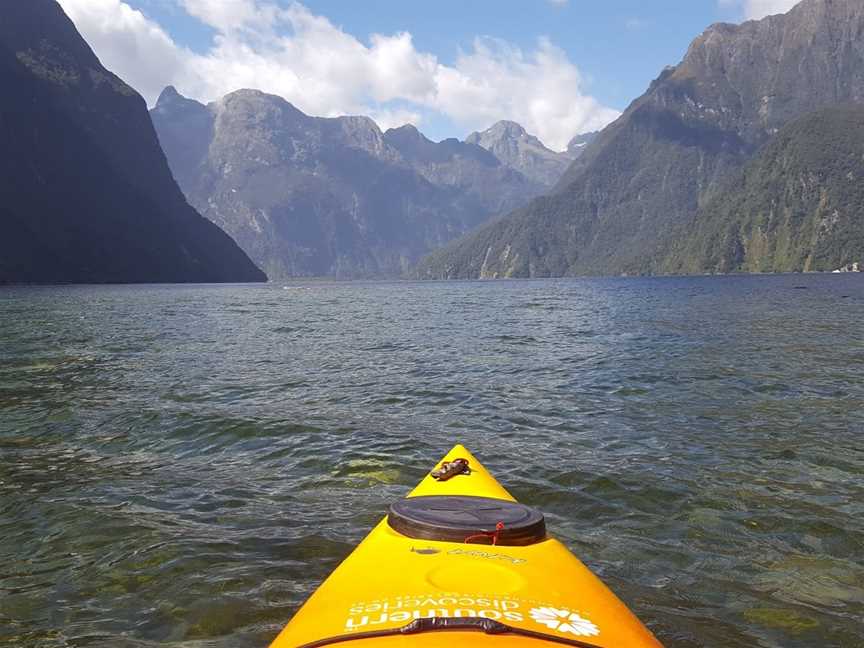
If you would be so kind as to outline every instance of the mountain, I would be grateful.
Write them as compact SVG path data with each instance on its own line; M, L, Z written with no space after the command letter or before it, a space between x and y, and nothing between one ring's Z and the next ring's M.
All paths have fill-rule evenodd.
M662 265L662 271L678 273L779 272L832 271L864 261L864 105L843 105L814 112L791 122L750 162L718 196L707 203L679 235Z
M527 199L543 192L545 188L542 184L533 181L480 146L452 138L435 143L426 138L412 124L385 131L383 140L398 153L401 162L411 168L435 186L456 190L458 200L471 200L476 204L472 209L482 214L481 221L491 215L504 213L525 203Z
M595 131L587 133L580 134L573 137L568 144L567 149L567 153L570 158L574 160L581 156L587 146L599 135L599 131ZM555 181L560 180L560 177Z
M466 139L467 143L478 145L494 154L501 162L546 187L550 188L557 183L571 163L581 152L579 136L573 140L566 153L558 153L549 149L536 137L527 133L520 124L510 121L499 121L487 130L470 134Z
M0 282L207 282L267 280L263 274L225 233L195 212L186 201L172 177L149 118L143 98L102 66L55 0L6 1L0 21L0 84L5 89L0 106L0 139L3 143L0 175Z
M788 13L738 25L720 24L711 26L693 42L680 65L665 69L644 95L632 103L619 119L601 132L567 171L552 194L535 199L525 207L431 255L420 264L418 274L424 277L515 277L602 274L636 274L662 272L664 261L682 228L692 222L700 207L719 194L737 171L791 120L827 106L864 100L864 4L858 0L804 0Z
M501 162L480 146L453 140L433 144L411 125L383 132L367 117L316 118L306 115L285 100L253 90L240 90L206 106L185 98L170 86L163 92L151 115L174 174L191 203L212 221L225 229L270 276L399 277L422 256L497 214L506 213L546 189Z

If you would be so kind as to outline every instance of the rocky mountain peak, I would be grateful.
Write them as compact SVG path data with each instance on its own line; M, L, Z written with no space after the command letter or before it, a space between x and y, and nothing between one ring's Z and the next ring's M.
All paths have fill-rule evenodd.
M281 115L292 115L296 117L306 117L303 113L292 104L280 96L270 94L254 89L240 89L226 95L220 100L215 103L216 109L240 111L256 111L262 113L277 113Z
M395 138L406 141L430 141L413 124L405 124L401 126L388 129L385 133L385 136Z
M154 110L160 112L197 112L206 110L204 105L196 101L183 96L174 86L167 86L160 94L155 105Z
M488 129L487 132L490 136L506 137L516 139L529 135L521 125L516 122L508 120L501 120Z
M387 143L405 155L415 155L421 152L434 149L436 145L424 135L412 124L406 124L399 127L388 129L384 134L384 138Z
M548 187L552 186L558 181L573 159L568 153L558 153L549 149L536 137L530 134L519 123L503 120L496 123L487 130L470 134L466 139L467 143L479 146L491 152L506 165L519 171L531 179Z
M501 120L492 125L491 127L481 132L474 132L466 138L466 142L477 144L489 148L502 145L513 146L520 141L536 147L546 148L539 139L534 136L529 134L521 125L513 121L505 120Z
M354 146L380 157L387 157L383 133L375 121L366 116L343 116L337 118L342 134L349 146Z
M733 131L748 140L762 143L790 120L801 114L830 104L864 100L864 40L860 36L864 31L864 3L859 0L803 0L786 14L775 15L737 25L721 23L713 25L694 40L682 62L670 73L665 73L653 88L653 101L664 105L684 99L687 117Z
M168 85L162 91L157 99L156 106L168 104L181 99L184 99L173 85Z
M342 123L345 128L353 130L379 134L383 135L380 128L374 120L367 116L357 115L341 116L337 118Z
M575 159L582 155L588 145L599 135L599 131L595 131L576 135L568 142L567 151L571 158Z

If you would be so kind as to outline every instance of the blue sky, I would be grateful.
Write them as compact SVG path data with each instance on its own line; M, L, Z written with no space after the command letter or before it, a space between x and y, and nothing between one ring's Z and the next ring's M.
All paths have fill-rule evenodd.
M207 102L240 87L254 87L283 96L307 113L325 116L353 113L371 114L384 128L413 121L431 138L460 137L503 118L517 120L559 150L572 135L604 126L645 90L664 66L679 62L691 41L714 21L735 22L789 9L795 0L453 0L303 0L302 4L288 0L59 0L106 65L138 89L152 104L162 86L172 83L186 95Z
M740 8L730 4L723 6L715 0L609 0L605 2L573 0L563 5L543 0L440 0L433 2L401 0L308 0L303 3L315 13L328 17L333 23L362 40L374 33L390 34L402 31L410 32L418 49L434 53L445 63L452 64L460 50L469 47L475 36L489 36L506 40L525 49L531 49L539 36L546 36L563 49L588 78L591 91L602 102L621 110L643 92L664 66L677 63L683 56L690 42L710 24L720 21L739 22L742 16ZM129 0L129 4L151 15L176 39L203 53L211 46L214 31L186 14L168 7L167 3L150 0Z

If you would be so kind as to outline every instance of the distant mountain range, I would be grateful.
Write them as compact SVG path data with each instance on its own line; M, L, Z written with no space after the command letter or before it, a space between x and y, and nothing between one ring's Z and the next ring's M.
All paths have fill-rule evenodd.
M125 83L105 69L54 0L28 0L24 2L4 2L0 25L0 84L4 89L0 107L0 141L4 142L0 159L0 282L184 282L261 281L267 278L225 233L191 209L174 180L159 145L143 99Z
M510 121L500 121L485 131L473 133L466 138L466 143L479 145L492 153L504 164L519 171L529 178L549 188L556 184L573 161L581 155L586 145L596 137L597 133L591 133L575 136L564 153L552 152L537 138L527 133L520 124Z
M410 125L383 132L367 117L316 118L304 114L285 100L253 90L240 90L206 106L181 96L172 86L163 92L151 114L171 168L192 205L234 237L242 247L271 277L323 276L346 277L398 277L408 272L420 257L497 215L506 213L550 189L576 155L551 152L516 124L502 122L462 143L454 138L435 144Z
M531 277L597 274L649 274L669 272L701 272L834 270L864 260L864 216L856 187L864 173L864 142L853 135L859 133L859 106L831 108L864 102L864 4L859 0L804 0L788 13L738 25L718 24L709 28L693 42L681 64L667 68L619 119L600 133L566 172L553 191L423 259L416 274L424 278Z
M98 282L261 281L270 276L473 278L564 276L568 275L823 271L864 267L864 66L864 4L859 0L804 0L788 13L738 25L713 24L693 42L681 63L666 69L618 120L600 132L577 136L563 153L551 151L516 123L503 121L460 140L431 141L411 125L382 132L369 117L316 118L304 114L283 99L243 89L206 106L167 88L148 118L143 98L102 66L54 0L7 3L0 24L0 139L0 282Z

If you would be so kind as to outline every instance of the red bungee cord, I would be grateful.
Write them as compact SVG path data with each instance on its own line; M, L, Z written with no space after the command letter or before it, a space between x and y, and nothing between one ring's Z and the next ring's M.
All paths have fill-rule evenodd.
M503 522L499 521L496 525L496 530L493 532L483 532L466 537L464 541L466 544L470 544L472 540L479 538L491 538L493 546L496 546L501 532L502 532L505 526Z

